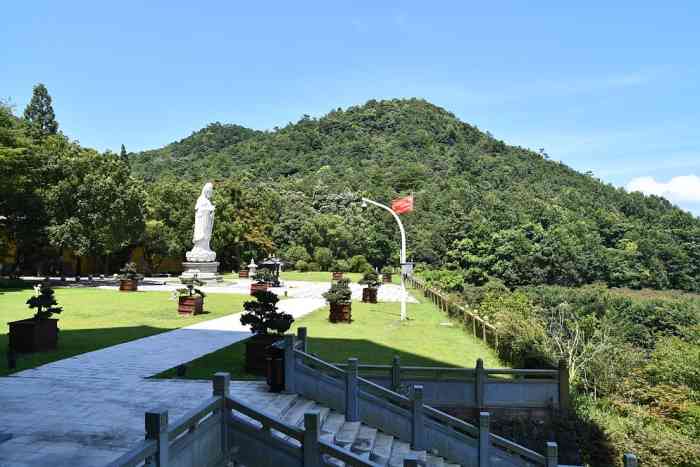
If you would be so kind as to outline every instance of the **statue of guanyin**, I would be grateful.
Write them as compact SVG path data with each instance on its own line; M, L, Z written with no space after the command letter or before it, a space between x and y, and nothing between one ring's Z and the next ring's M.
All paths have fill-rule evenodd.
M210 201L213 191L213 187L212 183L208 182L204 186L195 206L195 218L193 240L194 245L192 249L186 253L187 261L194 262L214 262L216 259L216 253L210 249L210 242L212 234L215 207Z

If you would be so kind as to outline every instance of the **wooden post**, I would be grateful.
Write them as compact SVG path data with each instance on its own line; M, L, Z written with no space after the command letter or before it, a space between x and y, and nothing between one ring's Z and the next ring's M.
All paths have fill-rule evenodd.
M490 467L490 416L489 412L480 412L479 419L479 467Z
M417 451L425 449L425 435L424 424L423 401L423 385L413 385L412 410L412 448Z
M568 413L570 406L569 377L569 373L567 361L564 358L559 361L558 375L559 389L559 410L564 416Z
M558 460L558 446L556 442L546 442L546 467L559 467Z
M305 353L308 353L307 331L307 327L300 327L297 331L297 339L302 342L301 350Z
M400 388L401 383L400 364L400 358L397 354L393 358L391 372L391 388L394 392L398 392Z
M485 375L483 360L479 358L476 365L475 372L475 404L477 409L480 410L484 408L485 385L486 373Z
M284 340L285 344L284 351L284 369L285 391L287 393L295 393L296 391L294 375L295 377L295 357L294 353L295 339L295 335L285 335Z
M470 315L471 320L472 322L472 326L473 336L477 337L476 322L475 317L472 315Z
M169 456L168 417L168 411L165 409L156 409L145 414L145 428L147 440L155 440L157 443L157 452L152 458L153 462L149 465L154 465L158 467L167 467Z
M226 402L230 392L230 373L224 372L218 372L214 374L213 381L213 395L222 398L221 403L221 447L223 455L227 456L229 451L228 444L228 420L230 415L230 411L226 409Z
M303 463L304 467L321 467L321 460L319 444L320 434L320 425L319 412L309 412L304 414L304 428L305 428L303 436Z
M404 458L404 460L403 467L418 467L418 462L417 458L415 454L410 454Z
M359 421L359 412L357 384L358 368L358 358L349 358L346 370L345 411L346 412L345 416L347 421L352 422Z
M638 463L637 459L635 455L630 453L626 453L623 457L623 463L624 467L637 467Z

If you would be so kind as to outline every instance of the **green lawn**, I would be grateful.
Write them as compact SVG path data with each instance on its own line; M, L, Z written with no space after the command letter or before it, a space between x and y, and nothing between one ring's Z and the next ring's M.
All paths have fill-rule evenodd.
M308 272L290 271L283 271L280 276L281 280L303 281L316 282L329 282L330 284L332 274L331 272L323 271L312 271ZM362 278L363 274L361 273L344 273L344 277L349 278L353 283L357 283ZM226 273L223 278L226 280L235 280L239 278L237 274ZM400 275L394 274L391 281L395 284L400 284Z
M328 320L328 311L326 307L296 321L291 329L294 333L298 327L305 326L308 330L310 351L331 362L344 362L351 357L358 357L361 363L390 364L394 355L399 355L404 365L440 366L459 366L474 367L477 358L483 358L486 367L504 367L497 357L494 351L462 330L459 325L445 326L450 320L430 303L408 304L407 311L411 320L400 322L400 307L398 303L365 304L360 302L353 302L352 313L354 321L350 324L331 324ZM214 372L221 371L230 372L234 378L243 379L250 377L243 370L244 343L240 342L190 362L187 366L186 379L209 379ZM158 377L175 377L175 371L171 369Z
M200 321L207 320L242 311L242 303L250 298L242 295L222 294L209 294L205 300L205 313L192 317L182 317L178 315L176 302L171 300L169 292L122 292L89 288L56 288L56 298L64 310L59 316L59 349L54 352L23 355L18 358L18 371L90 351L189 325ZM23 290L0 290L0 308L3 320L0 324L0 352L3 356L0 366L0 376L10 373L4 356L8 345L8 327L7 322L31 317L34 313L25 306L26 301L34 292L30 288Z

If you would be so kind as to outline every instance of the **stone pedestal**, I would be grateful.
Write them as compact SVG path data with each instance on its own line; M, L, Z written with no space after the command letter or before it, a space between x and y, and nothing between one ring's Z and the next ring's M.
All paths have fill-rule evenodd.
M182 279L191 279L196 274L199 280L209 285L223 282L223 277L218 271L219 262L183 262L184 271L180 277Z

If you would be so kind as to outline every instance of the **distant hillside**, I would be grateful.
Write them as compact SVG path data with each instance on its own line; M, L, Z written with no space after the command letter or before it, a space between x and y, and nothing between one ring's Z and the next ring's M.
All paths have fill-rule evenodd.
M526 149L507 145L424 100L369 101L365 105L336 110L318 119L304 117L298 122L272 132L260 132L233 125L214 124L164 148L132 155L131 163L133 174L152 180L171 175L192 180L238 178L306 194L311 205L318 196L319 184L324 192L360 191L384 201L412 191L416 196L416 212L406 216L413 258L417 260L460 268L474 283L496 275L508 284L553 283L572 285L602 280L612 285L667 287L697 290L700 273L700 221L661 198L625 192ZM282 250L291 241L288 236L275 241ZM381 228L395 241L390 221Z

